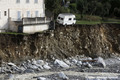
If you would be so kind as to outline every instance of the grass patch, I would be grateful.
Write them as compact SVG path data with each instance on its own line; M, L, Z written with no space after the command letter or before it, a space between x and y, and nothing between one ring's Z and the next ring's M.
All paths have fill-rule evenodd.
M18 35L29 35L25 33L21 33L13 32L4 32L0 33L1 34L7 34Z
M77 20L76 24L85 24L90 25L101 24L101 21L89 21L81 20Z
M77 20L76 24L82 24L93 25L97 24L108 23L108 24L112 23L116 24L120 24L120 19L111 18L107 18L101 19L103 18L99 16L89 15L83 15L83 19L81 21L81 14L75 14L76 16L76 20Z
M120 20L119 19L109 18L100 22L105 23L111 23L120 24Z
M89 15L83 15L82 21L83 20L84 20L87 21L85 20L90 21L101 21L103 19L99 16ZM75 14L77 20L81 20L81 14Z
M76 24L80 24L83 25L81 24L86 25L93 25L106 23L110 24L114 23L112 24L120 24L120 21L91 21L81 20L77 20Z

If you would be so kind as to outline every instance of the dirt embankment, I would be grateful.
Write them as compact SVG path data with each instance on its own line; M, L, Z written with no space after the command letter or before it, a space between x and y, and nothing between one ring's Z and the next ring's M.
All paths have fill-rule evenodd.
M113 55L114 54L120 54L120 25L114 24L103 24L99 25L95 25L89 26L90 25L73 26L61 27L63 26L58 27L53 31L48 31L45 33L39 33L28 35L16 35L4 34L0 34L0 60L8 61L12 61L16 62L18 60L24 60L34 58L39 58L44 59L49 58L47 59L60 58L66 58L72 56L84 54L87 56L96 57L96 56L109 57Z

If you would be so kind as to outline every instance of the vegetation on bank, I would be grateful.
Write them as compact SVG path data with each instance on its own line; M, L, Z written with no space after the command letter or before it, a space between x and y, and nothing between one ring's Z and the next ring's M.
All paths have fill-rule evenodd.
M57 16L59 13L72 13L76 15L77 23L78 24L86 24L91 23L89 24L104 23L115 23L119 24L120 22L120 0L45 0L46 8L47 11L52 11L50 12L54 15L52 15L54 18L55 20Z
M4 34L15 35L30 35L25 33L11 32L3 32L1 33L0 34Z
M76 24L82 24L80 25L85 24L93 25L98 24L109 23L120 24L120 19L110 18L103 17L105 18L103 18L99 16L96 16L84 15L84 18L81 20L80 16L77 14L76 13L76 17L77 21Z

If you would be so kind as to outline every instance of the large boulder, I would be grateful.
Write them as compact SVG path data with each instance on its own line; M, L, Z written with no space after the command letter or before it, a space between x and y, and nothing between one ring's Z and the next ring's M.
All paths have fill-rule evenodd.
M58 65L63 68L69 68L69 65L64 62L60 60L56 59L54 63L56 65Z
M46 63L42 60L37 60L36 63L40 65L44 65Z
M103 58L101 57L99 57L95 59L97 62L97 63L103 65L101 66L105 68L106 66L106 64Z
M44 66L43 64L43 68L48 70L52 69L51 68L48 64L47 62Z

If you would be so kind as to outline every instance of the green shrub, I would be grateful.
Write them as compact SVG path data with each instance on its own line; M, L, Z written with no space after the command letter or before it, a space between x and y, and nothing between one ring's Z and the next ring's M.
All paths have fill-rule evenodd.
M72 13L78 12L77 11L76 5L77 7L76 3L71 3L69 6L71 14Z
M98 16L86 15L84 15L83 18L83 20L94 21L98 21L102 20L102 18Z

